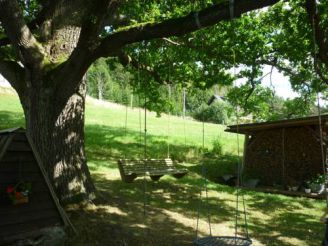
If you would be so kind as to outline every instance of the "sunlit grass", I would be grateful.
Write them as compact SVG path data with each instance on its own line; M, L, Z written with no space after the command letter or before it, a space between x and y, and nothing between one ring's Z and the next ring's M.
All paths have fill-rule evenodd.
M106 138L111 138L113 134L111 131L116 131L115 139L124 144L139 144L143 145L144 141L144 111L136 108L130 108L126 109L124 106L111 106L110 104L106 107L101 107L88 103L87 106L86 117L87 133L88 135L88 127L92 126L101 129L106 129L109 134L104 133ZM157 118L154 112L147 112L147 129L148 141L149 146L160 143L162 143L159 149L148 154L151 156L162 155L166 155L168 145L190 146L202 148L202 134L203 128L202 123L191 119L185 120L181 117L163 115ZM213 141L218 140L222 143L224 152L232 153L236 153L237 148L235 135L230 133L224 132L225 126L207 123L204 125L205 131L204 143L206 148L211 149ZM127 123L126 123L128 134L125 134L126 110L127 110ZM105 127L111 127L108 129Z

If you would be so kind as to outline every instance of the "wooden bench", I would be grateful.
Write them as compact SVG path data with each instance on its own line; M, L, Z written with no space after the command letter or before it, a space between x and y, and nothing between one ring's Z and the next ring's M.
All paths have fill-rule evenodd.
M132 159L122 159L118 160L118 165L122 181L129 183L133 182L133 180L139 176L143 176L145 175L149 176L154 181L158 181L163 175L170 174L176 178L180 178L187 174L188 170L186 169L176 167L173 162L169 157L165 159L146 159L142 160Z

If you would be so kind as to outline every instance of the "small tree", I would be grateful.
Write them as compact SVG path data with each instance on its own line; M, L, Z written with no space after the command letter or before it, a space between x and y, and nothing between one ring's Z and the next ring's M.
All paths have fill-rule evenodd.
M104 99L104 96L106 92L110 87L110 86L113 82L109 73L109 71L108 66L105 59L104 58L100 58L91 66L87 73L87 93L92 96L96 97L100 100Z

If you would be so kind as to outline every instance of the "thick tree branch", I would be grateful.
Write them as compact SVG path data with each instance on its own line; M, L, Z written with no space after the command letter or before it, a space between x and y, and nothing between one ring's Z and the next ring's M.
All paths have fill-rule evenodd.
M77 88L84 74L87 70L91 63L100 57L117 56L122 47L128 44L158 38L173 36L178 36L198 30L215 24L223 20L227 20L231 19L228 1L224 4L214 5L199 12L197 14L193 13L183 17L167 20L160 23L142 25L118 32L110 35L98 43L94 36L96 28L85 23L77 46L71 55L69 59L54 71L52 77L59 81L58 88L58 95L65 101ZM280 0L260 0L256 1L250 0L235 0L234 17L237 17L246 12L274 4ZM117 1L100 0L106 2L107 13L103 12L107 17L110 12L115 13L117 6ZM97 18L96 23L101 23L102 13Z
M244 101L244 107L245 109L248 103L248 101L251 95L252 95L256 88L256 83L253 78L250 80L251 87L248 91Z
M315 38L315 41L319 48L319 52L318 56L322 62L326 64L328 67L328 45L324 30L321 28L320 23L320 18L319 14L317 10L317 5L316 0L306 0L306 8L311 26L315 29L313 30ZM318 54L313 54L316 55Z
M35 38L26 24L24 20L22 12L19 5L16 0L0 0L0 19L7 35L13 45L14 45L18 48L22 57L22 61L24 65L29 68L33 66L34 68L40 66L43 59L43 55L41 50L41 46L37 42Z
M285 67L278 63L279 62L275 59L271 60L258 60L258 61L260 64L272 66L278 69L278 70L283 72L291 76L295 76L294 77L298 76L298 73L291 68Z
M316 64L315 69L317 74L321 80L323 82L328 85L328 77L324 75L320 67L319 68L319 64Z
M249 82L251 86L251 88L249 89L245 98L244 108L246 108L249 99L253 93L255 91L257 82L255 79L256 74L255 73L254 64L252 67L252 71L251 76ZM259 81L263 78L261 78L258 81Z
M31 31L35 30L39 28L42 30L43 29L42 27L47 20L53 18L53 16L61 1L62 0L55 0L51 1L47 1L42 4L42 9L38 14L35 19L30 22L27 24ZM44 39L44 37L41 37L41 39Z
M99 43L99 34L105 20L109 16L114 15L119 5L119 1L115 0L98 0L98 4L94 6L94 9L89 10L90 14L94 14L95 18L87 18L85 22L82 25L81 33L79 39L77 46L74 50L69 58L58 70L54 71L53 76L57 84L58 97L60 98L60 101L65 102L74 92L78 87L89 66L97 59L94 54L94 51Z
M41 27L44 22L45 21L49 18L51 18L57 7L60 0L56 0L58 1L47 1L43 3L42 4L42 10L37 14L36 18L27 23L28 28L32 31L33 31ZM0 47L3 46L10 44L11 44L10 39L6 37L1 39L0 40Z
M15 62L11 61L5 61L0 58L0 73L11 85L17 92L20 96L21 95L25 92L26 87L24 83L24 69Z
M280 64L279 64L277 59L272 59L274 60L260 60L259 62L264 65L268 65L274 67L280 71L288 75L288 76L299 77L300 79L301 75L298 72L289 67L286 67ZM303 81L302 84L303 85L307 87L311 87L310 86L307 82L308 81Z
M97 51L96 57L107 56L111 56L116 51L120 49L125 45L146 40L174 36L179 36L216 24L221 21L231 19L228 1L227 2L209 7L196 13L191 13L188 15L183 17L167 20L160 23L148 24L141 25L136 27L132 27L126 30L120 31L110 35L103 40ZM239 17L240 15L249 11L272 5L278 2L280 0L235 0L234 13L234 17Z

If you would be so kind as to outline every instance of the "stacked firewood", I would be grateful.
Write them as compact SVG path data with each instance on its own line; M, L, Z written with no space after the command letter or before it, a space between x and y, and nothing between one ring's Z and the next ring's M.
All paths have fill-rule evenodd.
M245 152L245 169L247 174L259 178L262 184L267 185L273 185L278 184L291 186L300 185L305 181L310 179L317 174L323 172L323 170L320 141L320 136L318 128L304 127L294 127L266 130L253 133L247 145ZM323 145L326 151L327 146Z

